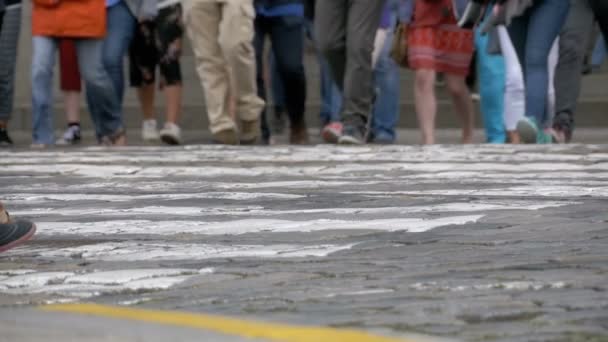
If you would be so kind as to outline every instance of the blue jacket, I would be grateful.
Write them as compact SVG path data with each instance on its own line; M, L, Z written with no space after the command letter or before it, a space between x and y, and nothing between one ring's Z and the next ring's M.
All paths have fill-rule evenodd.
M283 16L304 16L304 7L303 0L255 0L254 5L258 16L272 17Z

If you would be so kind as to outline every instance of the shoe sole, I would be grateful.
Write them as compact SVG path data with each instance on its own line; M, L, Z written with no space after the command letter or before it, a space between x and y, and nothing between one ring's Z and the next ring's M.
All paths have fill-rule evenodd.
M530 124L527 120L520 120L517 124L517 131L519 135L522 142L528 144L533 144L537 142L537 135L538 133L534 126Z
M162 136L160 138L162 142L168 145L173 145L173 146L177 145L181 145L181 144L180 140L170 135L160 135Z
M338 139L338 144L345 145L363 145L363 142L358 139L355 138L350 136L343 136Z
M322 137L325 142L330 144L334 144L338 143L340 138L340 134L336 130L330 129L324 129L322 132Z
M0 247L0 253L7 251L20 245L29 240L35 234L36 230L36 226L33 222L30 231L25 235L18 239L4 246Z

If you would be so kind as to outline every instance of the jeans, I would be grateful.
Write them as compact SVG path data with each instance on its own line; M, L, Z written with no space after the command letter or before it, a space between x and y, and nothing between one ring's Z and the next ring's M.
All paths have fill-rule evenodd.
M574 117L581 88L581 68L583 64L584 56L595 22L599 23L604 39L608 39L608 2L604 0L571 0L570 12L560 35L559 58L555 78L556 104L554 126L564 131L569 139L574 128Z
M265 39L268 35L272 44L272 52L280 81L274 83L284 87L284 104L290 119L290 127L296 127L304 124L304 116L306 96L306 80L303 61L303 46L304 42L303 29L304 17L292 16L269 17L257 16L254 22L255 31L254 44L256 55L258 95L264 99L266 95L265 90L263 72L264 46ZM262 125L266 123L266 109L262 110ZM267 132L263 132L263 137L267 138ZM261 130L266 131L263 126Z
M137 22L136 18L132 15L125 1L122 1L111 7L107 8L107 34L103 42L102 60L107 73L111 79L115 93L121 106L117 114L122 117L122 106L124 94L124 58L127 54L130 43L132 39ZM87 102L90 110L93 117L101 117L99 110L100 106L98 102L100 98L95 89L87 81L86 86ZM81 66L81 72L83 71Z
M377 97L373 107L372 126L372 135L375 141L390 142L394 142L396 137L395 130L399 115L400 85L400 69L390 56L390 50L392 46L393 30L389 28L387 34L385 41L374 69L374 84L376 88ZM396 12L392 19L393 24L396 20Z
M548 65L548 58L551 48L561 29L566 19L570 5L569 0L545 0L537 2L521 16L514 19L508 30L524 70L525 79L526 105L525 115L535 120L539 126L543 126L551 115L547 111L548 84L549 80Z
M320 118L322 126L332 122L339 122L340 118L339 114L342 103L342 97L340 91L333 79L327 62L318 49L316 49L317 58L320 69L320 91L321 99ZM285 100L284 89L280 79L279 73L276 64L274 55L271 54L270 59L272 74L272 89L275 106L284 110L285 104ZM306 37L314 43L316 39L314 32L313 22L307 17L304 22L304 32Z
M75 43L81 72L90 89L95 95L95 110L91 110L92 121L95 125L97 137L110 136L122 129L122 118L120 114L121 107L116 94L111 80L103 65L102 58L103 41L96 39L77 39ZM54 66L59 40L51 37L33 36L32 80L33 140L34 144L41 144L50 145L54 143L53 129L52 98L52 86Z
M599 36L592 56L592 65L595 67L600 67L604 62L606 58L607 52L607 48L606 41L602 35Z

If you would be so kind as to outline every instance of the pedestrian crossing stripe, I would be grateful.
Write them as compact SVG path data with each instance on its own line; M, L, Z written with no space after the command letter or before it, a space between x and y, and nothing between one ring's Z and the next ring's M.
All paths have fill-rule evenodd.
M362 331L322 327L302 326L252 321L211 315L171 311L167 311L140 309L83 303L85 304L57 304L40 307L45 311L72 313L119 319L130 320L204 330L222 334L254 339L281 342L308 342L312 341L327 342L421 342L423 339L405 339L375 335Z

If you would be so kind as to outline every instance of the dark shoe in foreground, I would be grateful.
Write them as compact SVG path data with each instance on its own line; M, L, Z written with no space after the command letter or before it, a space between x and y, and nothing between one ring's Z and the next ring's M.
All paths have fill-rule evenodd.
M27 221L11 221L8 212L5 211L0 202L0 252L3 252L15 247L30 239L34 234L36 230L36 227L34 223Z
M8 134L7 130L4 128L0 128L0 147L11 147L13 146L13 142L9 135Z
M33 222L25 221L16 221L10 223L0 224L0 252L3 252L18 246L31 238L35 234L36 228L35 224Z
M364 126L358 126L347 124L345 124L343 128L342 135L339 139L337 143L344 145L363 145L366 141L365 132L366 130Z

